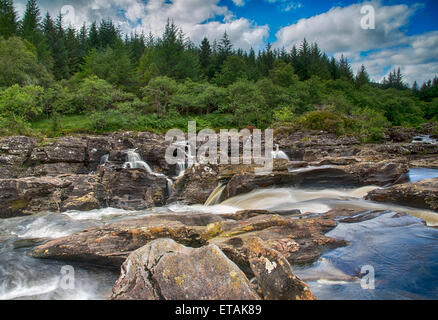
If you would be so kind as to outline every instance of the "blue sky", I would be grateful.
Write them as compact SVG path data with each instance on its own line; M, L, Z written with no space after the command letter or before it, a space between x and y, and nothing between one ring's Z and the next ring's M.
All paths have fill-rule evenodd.
M220 38L226 30L236 47L261 49L268 41L278 48L284 47L288 49L302 41L304 37L313 42L317 42L324 51L337 57L343 54L347 56L355 71L364 63L373 80L379 81L393 68L400 67L405 76L405 81L411 85L415 79L420 83L438 75L438 0L409 0L405 1L387 0L354 1L350 0L334 1L310 0L38 0L42 12L48 11L55 16L60 10L64 13L66 22L76 26L105 18L111 18L119 25L121 30L127 33L133 31L149 33L159 36L162 32L167 18L173 19L195 43L199 43L205 35L211 40ZM366 5L371 5L375 13L375 29L365 31L361 26L361 21L364 16L360 10ZM15 0L17 10L21 15L24 10L26 0Z
M244 6L236 6L232 0L223 0L222 3L233 8L233 12L239 17L244 17L255 20L259 24L269 24L271 32L269 38L269 42L275 42L275 33L282 27L296 23L299 19L311 17L328 11L335 6L345 7L357 3L361 3L361 1L346 0L342 1L318 0L294 1L278 1L274 2L255 0L246 0ZM380 2L387 6L401 4L406 4L411 5L420 4L425 7L418 10L417 14L413 16L408 26L408 34L416 34L434 30L438 30L438 1L434 0L417 1L413 0L407 1L385 0ZM300 4L288 8L292 4Z

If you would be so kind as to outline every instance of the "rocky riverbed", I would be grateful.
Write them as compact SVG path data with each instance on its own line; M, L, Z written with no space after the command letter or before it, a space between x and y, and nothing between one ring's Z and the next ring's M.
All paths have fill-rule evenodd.
M438 239L434 226L438 226L438 175L437 166L438 144L414 140L423 132L388 133L387 142L377 145L362 145L353 137L338 137L318 132L289 132L279 130L274 141L289 159L275 159L272 173L264 175L256 174L253 165L192 165L188 162L169 166L164 158L167 145L163 136L150 133L124 132L100 136L80 136L45 139L25 137L0 138L0 245L1 269L0 299L26 298L149 299L286 299L344 298L333 286L339 285L351 293L360 278L360 266L365 260L357 256L347 263L341 257L351 256L349 248L364 249L347 230L362 226L368 233L357 232L359 238L368 236L376 242L384 236L370 227L388 232L402 225L411 238L404 243L394 231L393 246L403 244L415 251L425 246L437 247ZM77 290L63 290L59 284L62 278L57 268L72 264L77 272ZM433 269L438 255L428 252L425 275ZM374 258L389 252L388 245L376 249ZM427 233L429 239L415 242L415 232ZM338 252L338 263L323 262L334 252ZM438 292L427 290L426 298L438 298ZM416 288L403 288L404 292L412 293ZM438 281L433 275L427 281ZM367 298L358 293L355 298Z

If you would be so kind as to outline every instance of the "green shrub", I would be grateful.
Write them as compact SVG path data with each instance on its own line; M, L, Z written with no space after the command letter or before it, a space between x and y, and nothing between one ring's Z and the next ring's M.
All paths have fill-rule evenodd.
M76 89L73 99L74 104L76 109L76 113L90 112L106 110L110 107L115 98L116 92L111 84L95 76L91 76L81 81Z
M18 120L19 118L21 122L28 121L34 119L43 113L43 109L42 104L42 100L44 89L41 87L33 85L22 87L16 84L8 88L0 93L0 115L4 118Z
M358 134L364 143L373 142L379 142L383 140L385 133L386 129L390 124L386 118L382 113L376 111L369 108L355 110L353 114L355 120L352 124L354 132Z
M345 133L344 117L335 114L327 111L312 111L305 114L299 117L294 120L294 125L301 129L320 130L340 135Z
M283 106L284 107L277 108L274 112L274 119L278 124L283 125L290 124L293 120L295 117L294 113L292 111L289 107Z

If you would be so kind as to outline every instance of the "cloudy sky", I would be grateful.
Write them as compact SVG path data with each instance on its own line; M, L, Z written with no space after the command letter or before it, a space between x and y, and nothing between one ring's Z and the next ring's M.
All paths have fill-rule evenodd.
M438 74L438 1L434 0L377 0L373 1L331 0L38 0L42 12L49 11L53 16L62 10L67 20L76 26L109 17L119 25L122 31L127 32L136 31L160 35L168 18L173 19L194 42L199 43L205 35L211 40L220 38L225 30L229 34L235 47L260 49L269 41L276 47L289 49L306 37L310 42L317 41L323 51L338 58L342 53L347 56L355 71L364 63L373 79L379 82L391 69L400 67L405 77L405 81L412 84L414 80L422 83ZM363 6L371 6L375 9L374 29L363 29L363 22L370 22L367 15L370 11L362 11ZM26 0L15 0L16 9L21 15L24 11Z

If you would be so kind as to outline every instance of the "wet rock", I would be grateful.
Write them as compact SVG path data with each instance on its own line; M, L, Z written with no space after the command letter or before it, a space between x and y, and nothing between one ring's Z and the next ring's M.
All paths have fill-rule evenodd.
M313 187L332 187L341 185L348 186L359 186L359 180L353 175L340 167L321 167L319 168L303 168L290 172L274 172L267 175L245 174L238 174L232 177L225 190L226 196L225 198L229 198L241 194L247 193L255 189L266 188L274 186Z
M101 180L108 194L108 206L129 210L138 210L156 206L160 206L164 205L169 194L167 179L163 176L157 176L150 174L144 170L139 169L112 170L107 168L101 168L100 171Z
M0 218L6 218L25 215L29 215L36 212L45 211L59 211L61 200L60 194L55 191L66 188L70 183L62 179L51 177L43 177L39 178L33 177L28 178L14 179L6 179L0 180Z
M177 166L170 166L167 162L165 158L166 150L169 144L168 142L163 141L163 139L154 139L149 138L145 139L141 139L136 145L136 149L144 160L152 167L155 172L160 172L170 176L175 176L176 174L175 170Z
M72 210L86 211L108 207L108 195L103 184L100 183L99 177L92 175L72 175L63 177L65 181L69 183L69 185L59 191L62 200L60 208L61 212Z
M166 203L171 203L179 201L188 204L204 204L205 202L213 191L218 185L220 181L218 178L219 171L218 166L206 165L198 165L187 169L185 175L176 181L173 187L173 193Z
M113 299L128 300L257 300L261 298L252 290L248 280L241 270L224 255L217 246L211 245L196 249L183 246L169 239L161 239L154 241L130 254L128 258L123 264L121 274L113 289Z
M358 210L354 209L336 208L338 209L333 209L325 213L317 215L326 219L333 219L339 222L344 223L356 223L374 219L375 218L386 212L387 211L381 210L377 210L373 211L367 210Z
M394 127L390 128L386 131L386 136L388 140L395 142L411 142L413 139L417 134L415 129L413 128Z
M87 174L89 170L85 166L83 163L70 163L59 162L55 163L49 163L38 165L31 167L26 171L26 175L31 176L55 176L65 174Z
M378 189L371 192L366 196L366 199L376 201L378 202L391 203L413 207L438 211L438 178L421 181L416 183L408 183L397 185L384 189Z
M351 165L346 167L346 171L352 174L358 178L360 185L371 185L384 186L389 184L398 183L402 183L408 181L409 177L408 176L409 168L407 163L403 163L391 161L382 161L377 163L373 162L363 162Z
M297 216L301 215L301 211L297 209L293 209L284 211L276 211L274 212L266 210L258 210L250 209L248 210L242 210L232 214L221 214L217 215L225 219L238 220L244 220L261 215L265 215L276 214L282 216L293 216L297 215Z
M22 175L26 169L25 164L29 157L31 153L33 148L37 145L39 139L22 136L16 136L14 137L10 137L0 138L0 179L5 179L16 178Z
M438 157L434 156L425 156L427 157L415 158L411 158L410 161L410 165L411 167L426 168L431 168L438 169Z
M102 157L110 153L113 149L111 142L111 138L104 136L91 136L86 138L87 158L89 166L89 171L95 171L100 164Z
M32 214L43 211L61 212L69 210L90 210L105 207L107 203L107 195L97 176L89 175L62 175L55 177L33 177L14 179L8 179L0 180L0 217L5 218Z
M292 264L305 264L315 262L325 250L347 245L347 241L334 239L325 236L324 234L336 227L337 223L333 220L325 219L306 219L302 220L270 214L257 216L241 221L226 221L215 223L214 226L207 226L211 229L216 229L218 236L210 238L209 243L218 245L221 250L246 273L249 278L253 278L253 273L250 267L247 248L250 240L254 237L262 239L267 246L278 251Z
M177 220L187 219L187 217L180 218L178 215L170 216L161 216L157 215L138 219L129 220L97 228L90 229L65 237L50 241L43 245L37 247L33 250L32 255L38 258L86 262L106 266L119 267L131 252L158 238L169 238L185 245L197 247L202 246L205 242L202 238L202 234L206 227L199 226L188 226Z
M361 162L360 158L354 157L327 157L323 159L323 160L315 162L309 163L310 166L316 166L335 165L341 166L344 165L349 165Z
M33 149L30 160L35 163L54 163L58 162L71 163L84 163L86 159L86 154L87 144L85 140L80 138L68 137L58 138L55 142L50 143L50 142L46 145Z
M322 187L326 188L343 186L346 187L354 187L370 185L382 186L393 183L400 183L407 181L409 169L407 164L391 161L356 163L346 166L328 166L301 168L293 169L289 172L285 171L274 171L270 174L264 175L259 175L251 173L235 174L229 181L225 189L225 199L250 192L256 189L272 187L290 186L303 188Z
M277 251L266 246L260 238L254 238L249 241L248 248L248 254L250 266L257 280L258 292L265 300L315 300L315 298L306 284L294 275L292 268L288 261Z

